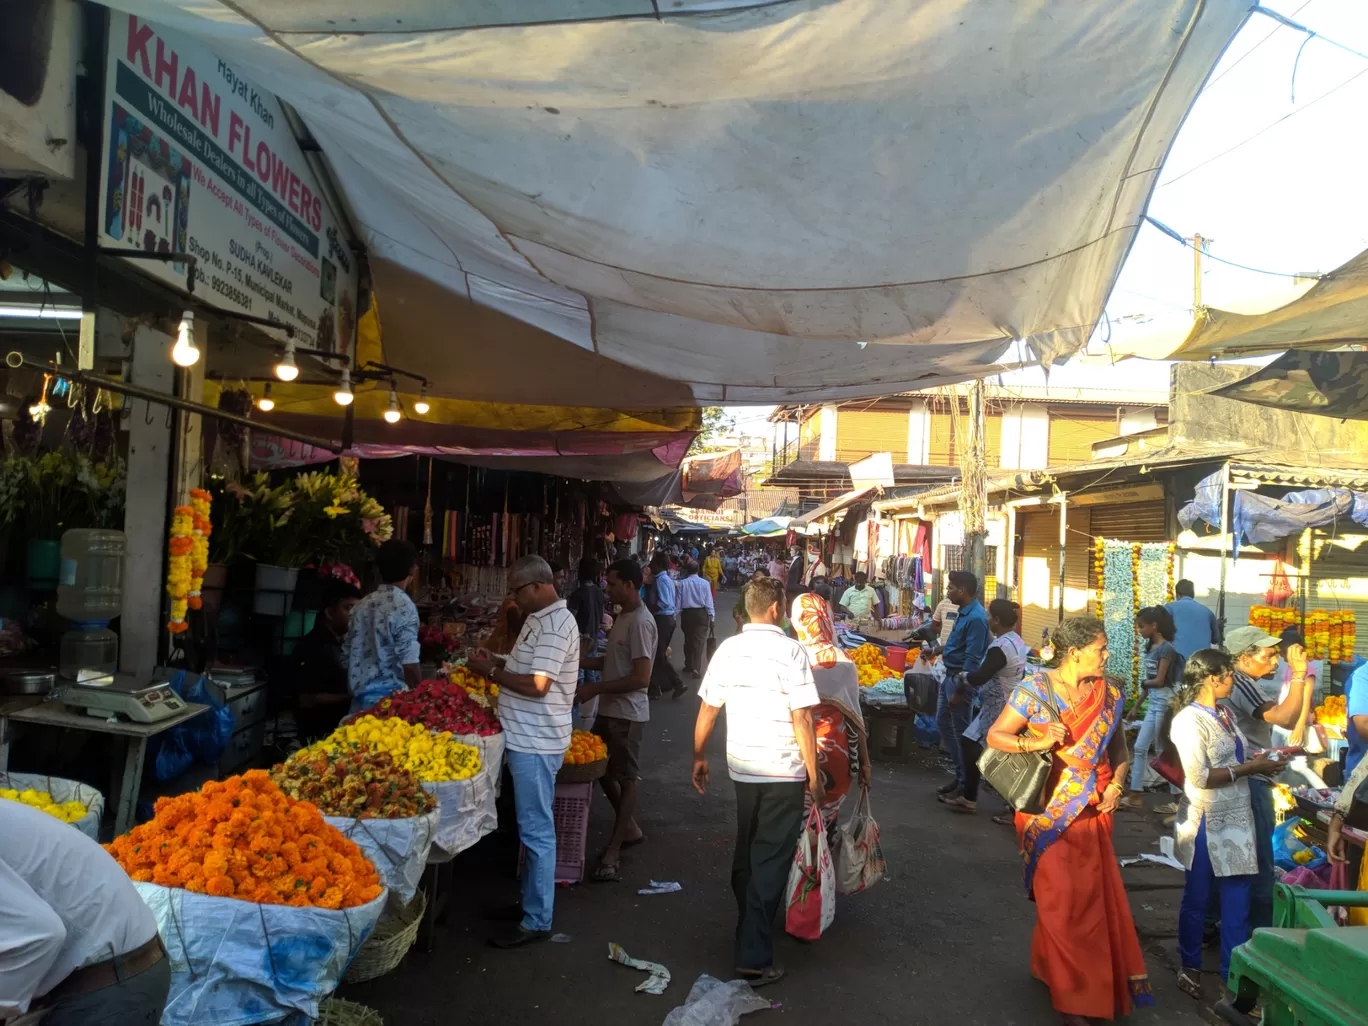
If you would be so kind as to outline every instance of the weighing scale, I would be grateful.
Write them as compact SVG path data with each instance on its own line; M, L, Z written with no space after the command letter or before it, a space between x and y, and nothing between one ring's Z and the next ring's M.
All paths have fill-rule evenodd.
M116 676L106 679L107 683L72 683L62 688L57 699L74 711L83 710L89 715L104 719L118 716L139 723L152 723L174 717L188 708L185 701L173 691L167 682L140 683L132 677Z

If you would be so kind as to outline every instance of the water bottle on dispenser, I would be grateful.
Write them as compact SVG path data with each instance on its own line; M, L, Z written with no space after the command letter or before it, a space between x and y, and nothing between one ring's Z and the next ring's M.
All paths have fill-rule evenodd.
M121 614L125 536L121 531L101 529L71 529L63 534L61 542L62 565L57 595L57 612L74 624L61 638L59 656L59 676L67 682L103 684L111 681L118 667L118 637L108 626L109 621Z

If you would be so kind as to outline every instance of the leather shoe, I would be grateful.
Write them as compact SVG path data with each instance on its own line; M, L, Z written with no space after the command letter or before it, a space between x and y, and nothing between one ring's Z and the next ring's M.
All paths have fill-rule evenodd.
M545 941L551 936L551 930L539 931L528 930L519 925L514 930L508 933L491 939L490 943L497 948L506 949L511 949Z

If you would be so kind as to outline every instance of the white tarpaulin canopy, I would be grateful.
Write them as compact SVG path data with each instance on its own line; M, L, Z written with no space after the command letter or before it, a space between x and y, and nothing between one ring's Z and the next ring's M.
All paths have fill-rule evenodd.
M120 0L119 8L202 41L243 75L297 107L330 161L363 239L385 311L385 358L429 375L444 395L518 402L611 402L592 368L612 368L632 385L618 405L785 402L885 394L979 375L1018 338L1048 362L1081 348L1099 317L1175 133L1204 80L1250 8L1247 0L472 0ZM580 350L572 376L552 374L557 348ZM405 295L416 276L437 285L409 306ZM479 373L462 374L462 353L479 353Z

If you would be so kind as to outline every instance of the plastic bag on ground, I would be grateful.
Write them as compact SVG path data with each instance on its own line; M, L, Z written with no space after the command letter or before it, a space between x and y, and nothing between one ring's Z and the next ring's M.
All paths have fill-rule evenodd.
M835 856L838 893L843 894L859 893L886 879L887 868L880 844L880 829L871 814L868 789L863 787L850 820L839 830Z
M819 809L814 805L797 844L787 886L787 905L785 917L785 930L794 937L811 941L817 940L834 919L836 888L835 873Z
M771 1008L770 1001L760 996L745 980L736 980L725 983L704 973L695 981L684 1004L671 1010L664 1019L662 1026L737 1026L742 1015Z
M259 904L138 882L133 885L154 914L170 963L173 978L160 1026L239 1026L276 1021L296 1013L317 1019L319 1002L334 991L349 963L372 932L388 899L387 891L365 905L339 910Z
M207 764L216 764L225 752L234 732L235 720L232 712L201 675L191 680L182 669L167 682L174 692L187 701L208 706L205 712L159 736L154 759L154 771L158 780L170 781L179 777L198 759Z
M325 816L324 820L358 845L367 859L374 865L390 895L390 911L396 912L406 908L413 898L425 868L433 840L437 832L441 806L421 816L392 819L359 819Z
M93 840L99 840L99 830L104 808L104 797L100 791L81 782L41 774L11 773L0 773L0 788L43 791L51 795L53 801L60 804L70 801L78 801L87 806L87 815L69 824Z

